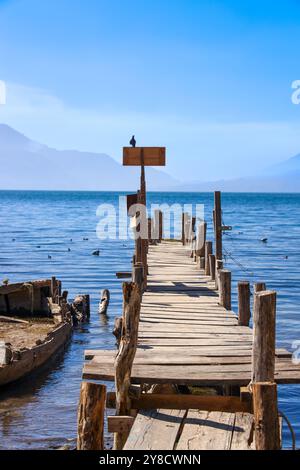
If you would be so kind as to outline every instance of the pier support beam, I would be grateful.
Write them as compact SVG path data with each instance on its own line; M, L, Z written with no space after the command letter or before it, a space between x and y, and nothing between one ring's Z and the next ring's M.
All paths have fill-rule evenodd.
M252 365L252 382L274 382L275 358L275 327L276 305L276 292L272 291L263 291L255 294L254 298L253 317L253 342Z
M131 409L131 402L129 394L131 373L133 361L136 353L141 300L140 291L138 287L135 283L123 283L123 320L122 335L118 353L115 362L115 375L116 397L116 416L129 416ZM121 450L126 442L128 435L126 432L117 432L114 438L114 450Z
M216 266L215 255L211 254L209 256L209 262L210 272L211 280L214 281L215 279L215 270Z
M77 450L104 450L104 421L106 397L106 386L104 385L86 382L82 382L81 386L80 399L78 411L78 427Z
M254 416L255 426L255 442L256 450L279 450L281 447L280 430L277 403L277 385L274 383L262 382L252 383Z
M247 281L240 281L238 284L238 324L241 326L249 326L250 316L251 316L250 307L250 283Z
M228 310L231 310L231 271L222 269L224 270L219 270L219 302L221 306Z
M212 245L212 241L206 241L205 244L205 275L210 276L211 272L210 274L209 254L210 256L212 254L212 250L213 246Z

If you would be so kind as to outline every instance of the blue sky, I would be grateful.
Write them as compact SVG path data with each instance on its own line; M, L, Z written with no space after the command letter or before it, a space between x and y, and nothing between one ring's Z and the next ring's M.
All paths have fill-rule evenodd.
M260 168L290 157L300 152L300 107L291 103L291 83L300 78L298 49L300 42L300 2L289 0L283 2L248 0L203 1L199 0L0 0L0 79L7 83L7 104L0 107L0 122L6 122L34 139L55 147L105 152L120 161L122 145L127 145L130 135L135 132L139 145L166 145L168 149L168 172L177 178L186 180L230 178L254 173Z

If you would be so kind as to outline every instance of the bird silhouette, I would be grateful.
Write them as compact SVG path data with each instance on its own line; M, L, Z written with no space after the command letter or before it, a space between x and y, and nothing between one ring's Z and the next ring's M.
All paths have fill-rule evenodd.
M130 141L131 142L129 142L132 147L136 147L136 143L135 136L133 135Z

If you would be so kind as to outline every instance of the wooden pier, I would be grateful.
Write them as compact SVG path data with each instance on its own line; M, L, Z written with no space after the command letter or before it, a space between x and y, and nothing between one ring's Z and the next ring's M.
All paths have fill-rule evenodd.
M276 293L267 290L265 285L257 284L254 289L253 316L254 329L250 329L250 284L246 280L238 283L239 309L236 314L231 308L231 272L223 268L222 251L222 232L221 203L221 195L217 191L213 216L216 253L213 253L213 243L206 239L206 222L195 220L190 214L182 214L182 236L180 240L163 240L163 214L147 222L150 227L148 240L137 241L132 271L132 282L123 283L123 315L115 321L118 350L86 350L83 377L84 381L115 382L115 392L107 393L106 406L116 410L116 416L108 416L108 430L115 435L114 448L127 450L140 449L178 450L229 449L279 449L281 445L281 423L277 403L277 384L300 383L300 366L293 363L291 353L283 349L275 349ZM79 435L80 448L96 448L87 443L97 441L88 434L84 440ZM86 400L83 383L80 411ZM91 412L91 418L97 427L97 416ZM145 203L146 193L136 196ZM141 180L141 188L146 187Z

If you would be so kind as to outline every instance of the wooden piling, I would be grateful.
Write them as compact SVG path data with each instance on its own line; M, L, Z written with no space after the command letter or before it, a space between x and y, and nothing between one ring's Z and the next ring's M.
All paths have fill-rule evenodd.
M224 270L219 270L219 302L225 309L230 310L231 310L231 271L222 269Z
M278 450L281 448L280 429L278 413L277 396L277 386L275 383L265 382L252 383L254 417L255 427L255 442L256 450Z
M205 257L200 257L199 260L199 265L200 269L205 269Z
M212 242L210 241L206 241L205 246L205 275L209 276L210 274L210 268L209 259L209 255L212 254Z
M52 276L51 281L51 295L53 303L57 303L58 292L57 285L57 281L55 276Z
M187 213L183 212L182 215L182 231L181 240L183 245L185 245L185 229L186 219Z
M115 362L115 375L116 397L116 416L129 416L131 409L131 403L129 395L130 385L130 380L133 361L136 353L141 300L139 288L135 283L123 283L123 322L122 335L118 353ZM126 432L120 432L115 434L114 439L114 450L121 450L126 442L128 435Z
M250 283L247 281L242 281L238 282L238 324L241 326L249 326L250 316L251 316L250 307Z
M163 215L162 211L159 211L158 215L159 227L158 236L159 234L159 241L161 242L163 238Z
M276 306L276 292L272 291L263 291L255 293L254 297L253 316L253 340L252 363L252 382L274 382L275 357L275 328Z
M82 382L81 387L80 398L78 410L78 425L77 450L104 450L104 421L106 397L106 385L98 384L87 382Z
M215 247L216 259L222 259L223 255L222 254L222 220L221 199L221 192L219 191L215 191L214 196L214 217L215 239Z
M215 255L211 254L210 253L209 258L210 274L212 282L214 279L215 281L215 270L216 264L215 259Z
M262 291L265 291L266 289L266 284L263 282L258 282L254 283L254 293Z
M142 263L136 263L133 268L133 274L132 278L133 282L137 285L141 295L144 289L144 267Z
M223 264L223 261L221 260L217 260L216 258L215 278L215 287L218 291L219 287L219 271L224 268Z
M206 240L207 224L207 223L203 221L198 224L197 235L196 251L196 255L200 257L205 257L205 244Z

